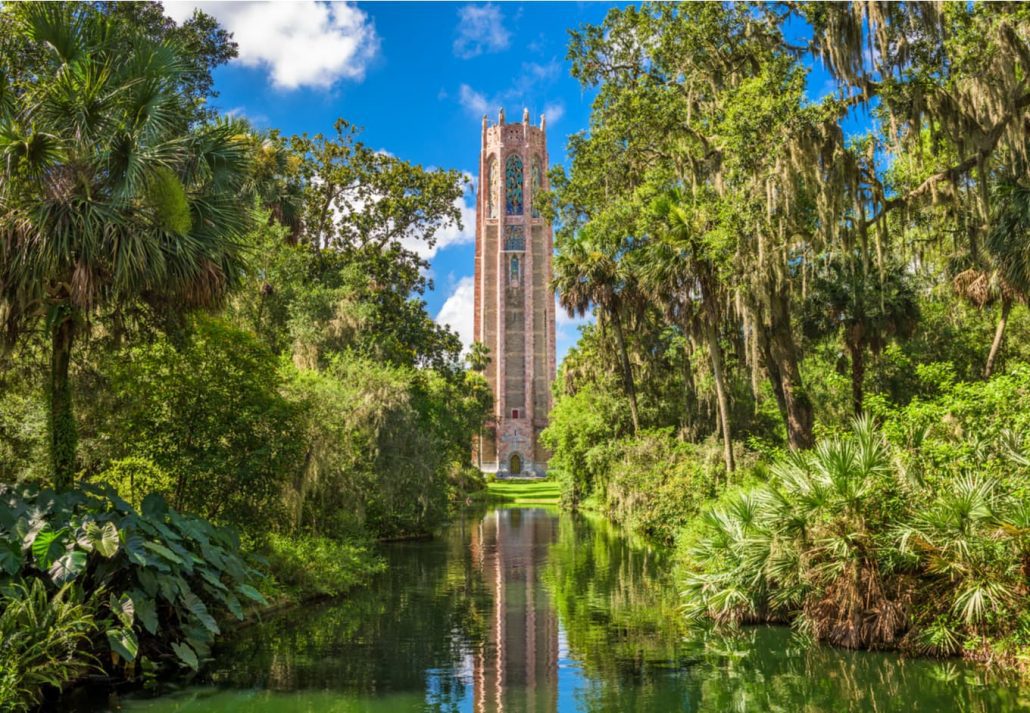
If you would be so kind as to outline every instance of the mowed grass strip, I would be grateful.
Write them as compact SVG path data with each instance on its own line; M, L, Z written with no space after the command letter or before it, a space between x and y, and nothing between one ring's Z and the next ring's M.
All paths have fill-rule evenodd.
M557 505L559 500L559 488L557 482L548 480L528 479L514 479L493 482L487 484L487 491L491 499L517 504L540 504Z

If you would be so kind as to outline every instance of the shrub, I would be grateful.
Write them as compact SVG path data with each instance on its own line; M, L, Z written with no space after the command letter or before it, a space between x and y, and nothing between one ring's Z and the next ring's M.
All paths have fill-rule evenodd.
M900 505L889 452L869 419L856 420L852 434L821 440L812 451L796 451L772 467L769 483L727 496L723 503L707 512L688 549L691 566L686 578L687 609L694 615L706 614L719 621L778 620L797 617L800 625L818 638L852 649L893 643L905 623L902 593L896 583L885 581L878 557L881 539L898 516Z
M643 433L640 437L618 441L617 456L612 459L603 498L603 506L609 516L625 526L662 542L669 543L706 500L714 495L716 479L723 469L721 465L707 464L700 457L697 446L678 440L669 429Z
M899 466L899 450L890 447L868 418L856 421L851 434L821 440L813 451L792 453L771 468L768 483L729 493L707 512L684 541L686 605L692 616L706 616L720 622L789 621L819 639L850 648L896 646L934 656L982 651L987 640L1005 641L1014 659L1030 639L1030 619L1026 596L1030 557L1030 507L1025 494L1026 470L1030 463L1019 436L1002 431L999 443L950 442L949 448L960 462L928 473ZM907 445L909 461L932 462L944 452L933 436ZM912 403L905 411L919 416L913 425L919 430L927 406ZM1004 385L980 385L975 391L1009 388ZM904 423L895 422L894 433L905 433ZM937 404L954 403L950 393Z
M168 507L161 495L152 494L144 498L139 513L111 489L86 486L78 491L57 494L49 490L0 485L0 586L23 577L40 581L53 591L73 582L81 582L87 596L103 593L96 606L97 617L107 622L106 647L115 666L128 668L140 658L172 660L196 670L220 630L216 617L229 612L239 619L245 614L241 597L260 603L266 600L253 586L258 574L241 558L238 538L231 530L216 527L201 519L185 516Z
M87 672L95 663L85 649L97 626L91 606L84 599L82 590L71 584L64 585L51 595L43 581L36 579L8 583L0 593L0 709L7 711L29 711L37 706L46 687L60 688Z
M341 541L310 535L284 536L271 534L266 544L266 554L269 570L276 583L296 599L338 595L367 580L369 576L385 569L385 563L372 553L366 545L355 542Z

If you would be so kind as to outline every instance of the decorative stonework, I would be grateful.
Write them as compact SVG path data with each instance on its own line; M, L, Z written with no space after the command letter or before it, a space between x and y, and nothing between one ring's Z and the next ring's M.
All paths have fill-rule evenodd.
M547 150L543 117L539 126L531 126L525 111L522 123L505 123L502 111L499 122L491 126L484 116L481 146L480 179L481 192L478 200L475 257L475 339L487 345L492 360L486 374L495 399L494 416L482 442L482 470L502 475L545 475L548 455L537 439L546 424L551 404L551 384L555 375L555 347L554 300L551 288L552 227L543 219L532 201L536 192L546 190Z

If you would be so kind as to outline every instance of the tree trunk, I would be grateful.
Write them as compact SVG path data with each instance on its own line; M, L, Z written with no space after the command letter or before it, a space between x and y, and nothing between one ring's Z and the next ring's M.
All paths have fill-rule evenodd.
M684 407L683 428L691 439L695 438L698 432L697 428L698 406L696 388L691 359L693 351L688 340L685 346L683 358L684 398Z
M995 334L989 354L986 363L984 371L984 377L989 378L992 374L996 359L1003 339L1008 317L1012 306L1012 299L1002 298L1001 313L997 326Z
M724 459L728 474L735 470L732 447L732 436L731 432L722 356L716 325L709 318L706 322L706 337L709 349L715 385L719 417L724 449Z
M634 435L639 434L639 422L637 401L635 387L621 323L617 310L612 310L612 320L621 359L626 392L630 402L631 415L633 424Z
M810 448L813 444L813 413L811 404L804 390L799 368L799 361L790 323L788 297L783 289L772 289L769 299L769 325L762 320L756 320L756 329L779 406L785 421L789 446L800 449Z
M853 405L855 416L860 416L863 412L864 390L864 373L865 369L864 358L864 349L861 342L853 343L849 339L848 346L851 363L851 373Z
M77 433L72 406L72 397L69 376L70 359L75 335L75 323L72 315L63 313L52 327L51 337L52 345L50 380L48 391L48 425L50 434L50 452L52 476L55 489L59 491L70 489L74 481L77 440Z

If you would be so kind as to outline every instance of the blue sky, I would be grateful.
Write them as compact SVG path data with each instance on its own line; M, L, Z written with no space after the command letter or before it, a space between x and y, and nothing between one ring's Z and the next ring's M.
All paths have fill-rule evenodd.
M216 108L244 115L258 128L279 128L284 134L329 132L338 116L363 128L363 142L420 165L458 169L472 176L477 166L482 114L488 113L493 122L501 105L511 120L520 117L523 107L528 107L535 122L542 113L548 116L548 147L552 164L564 163L566 136L587 127L592 96L570 77L566 54L569 28L601 21L612 3L555 3L498 4L416 3L328 4L308 0L276 3L166 2L166 12L180 22L199 6L235 35L241 56L215 72ZM471 335L474 222L474 195L470 189L463 202L464 227L442 233L437 247L429 257L435 289L425 296L431 315L455 328L467 342ZM579 324L558 312L558 361L576 339ZM827 93L827 74L817 66L808 84L815 95Z

